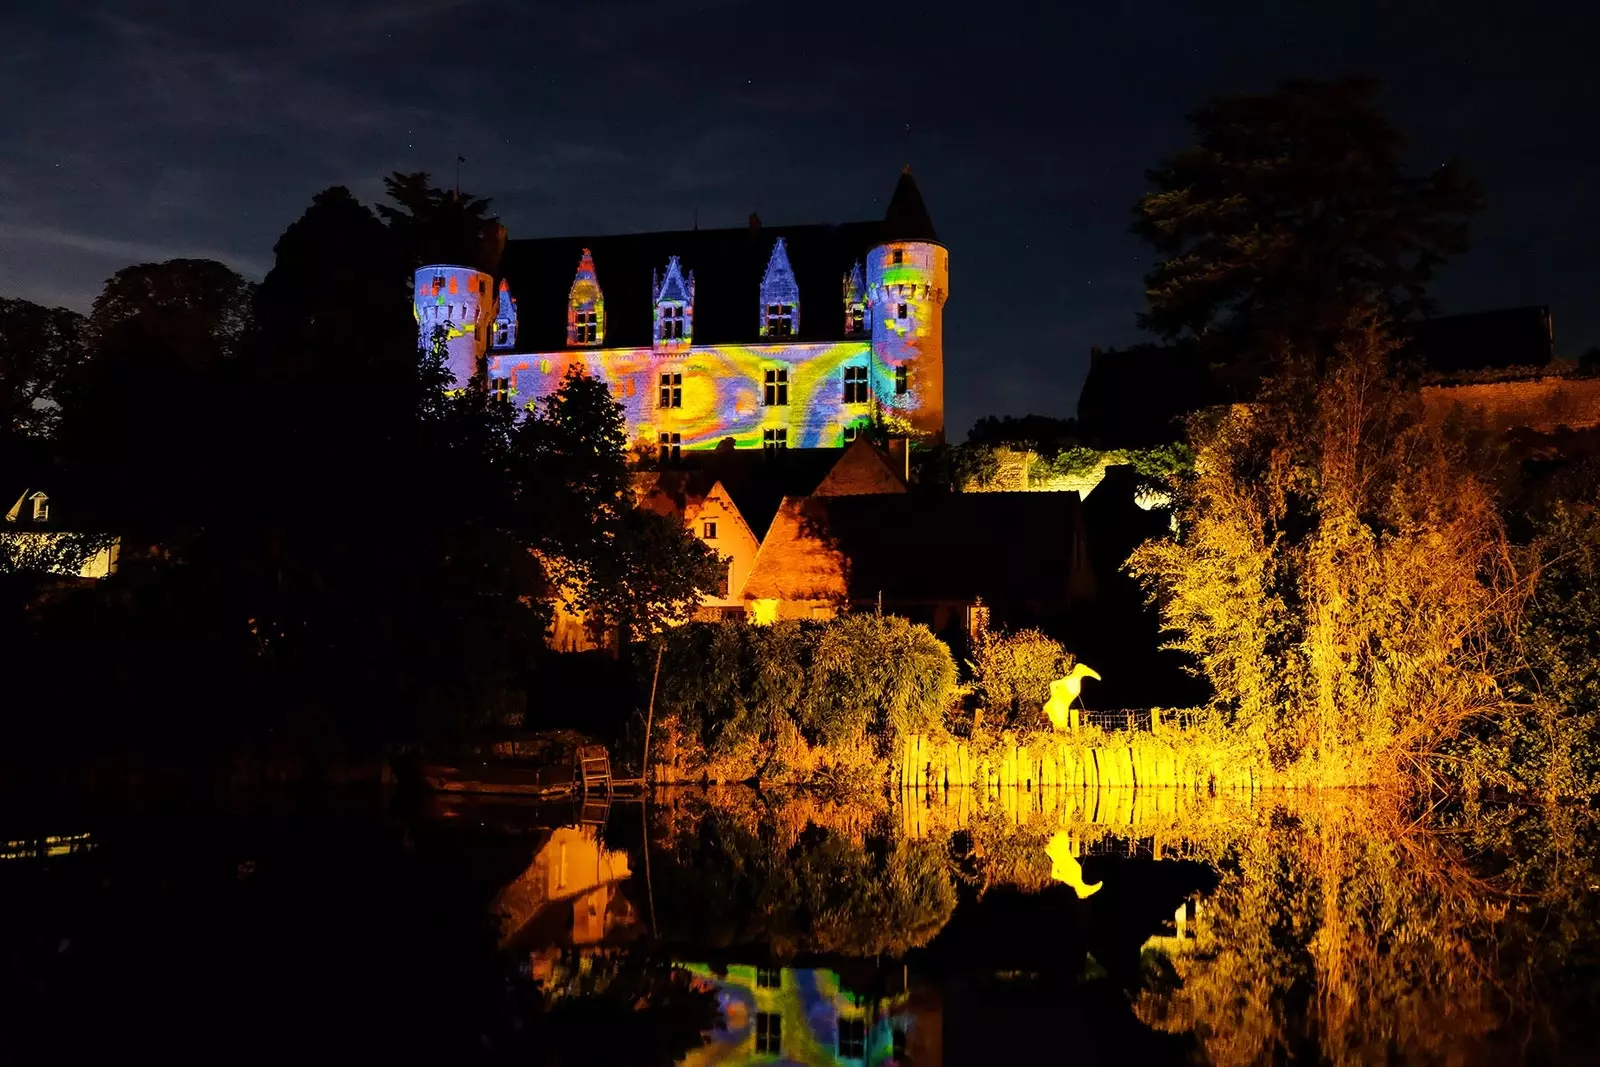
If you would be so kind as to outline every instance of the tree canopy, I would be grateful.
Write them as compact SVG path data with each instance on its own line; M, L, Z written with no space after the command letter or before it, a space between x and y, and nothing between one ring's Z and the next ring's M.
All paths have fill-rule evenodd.
M1197 139L1148 172L1153 187L1135 206L1134 231L1154 246L1162 258L1145 279L1149 306L1140 324L1169 339L1198 335L1215 340L1225 359L1312 344L1328 352L1352 309L1369 306L1400 320L1431 308L1426 287L1441 263L1466 249L1468 218L1481 206L1479 188L1458 163L1447 162L1419 176L1404 169L1405 138L1379 108L1377 82L1359 77L1326 82L1292 80L1270 93L1218 97L1188 116Z

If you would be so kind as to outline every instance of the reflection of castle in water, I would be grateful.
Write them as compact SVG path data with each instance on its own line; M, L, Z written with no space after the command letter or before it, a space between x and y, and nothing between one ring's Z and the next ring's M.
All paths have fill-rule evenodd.
M814 1065L855 1064L873 1065L907 1063L936 1065L942 1062L942 1025L940 1001L933 991L907 989L903 970L899 990L866 998L844 987L837 971L821 968L758 967L733 963L717 969L703 964L685 964L692 975L715 988L723 1020L704 1047L690 1054L684 1062L691 1067L775 1063Z

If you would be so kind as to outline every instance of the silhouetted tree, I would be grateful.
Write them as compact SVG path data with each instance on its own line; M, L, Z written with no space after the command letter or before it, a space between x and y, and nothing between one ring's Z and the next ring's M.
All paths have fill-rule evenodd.
M84 362L87 319L66 308L47 308L25 300L0 298L0 435L46 436L54 430L62 387Z
M1397 320L1429 309L1426 287L1438 265L1467 246L1467 218L1481 206L1479 188L1457 163L1447 163L1420 178L1402 171L1403 137L1377 106L1378 83L1360 76L1329 82L1289 81L1271 94L1226 96L1210 101L1188 116L1198 141L1163 161L1148 175L1155 188L1136 203L1134 229L1164 257L1145 279L1149 305L1139 322L1168 339L1199 335L1214 340L1210 358L1233 362L1265 359L1262 353L1310 345L1326 354L1353 307L1376 307Z
M376 209L395 234L412 265L449 264L468 266L493 274L497 271L506 233L495 218L488 214L491 200L431 186L431 176L424 172L405 174L397 172L384 179L387 193L397 206L379 204Z

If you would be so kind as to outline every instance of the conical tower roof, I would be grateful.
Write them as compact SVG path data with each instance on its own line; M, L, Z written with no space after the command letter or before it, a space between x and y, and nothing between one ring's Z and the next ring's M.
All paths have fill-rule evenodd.
M884 219L883 240L912 240L937 242L938 238L919 189L907 165L902 171Z

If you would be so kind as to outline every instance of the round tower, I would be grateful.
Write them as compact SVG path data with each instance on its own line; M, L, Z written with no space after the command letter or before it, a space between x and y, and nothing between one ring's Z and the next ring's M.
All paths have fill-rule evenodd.
M940 442L944 439L943 308L948 291L948 251L939 241L909 168L904 169L885 217L882 239L867 255L866 282L871 305L874 394L885 420L918 436Z
M454 380L453 388L465 388L480 368L489 344L496 303L492 277L488 274L468 267L452 265L429 265L417 270L414 281L414 309L419 329L419 344L426 346L432 343L437 331L442 329L446 353L445 364Z

